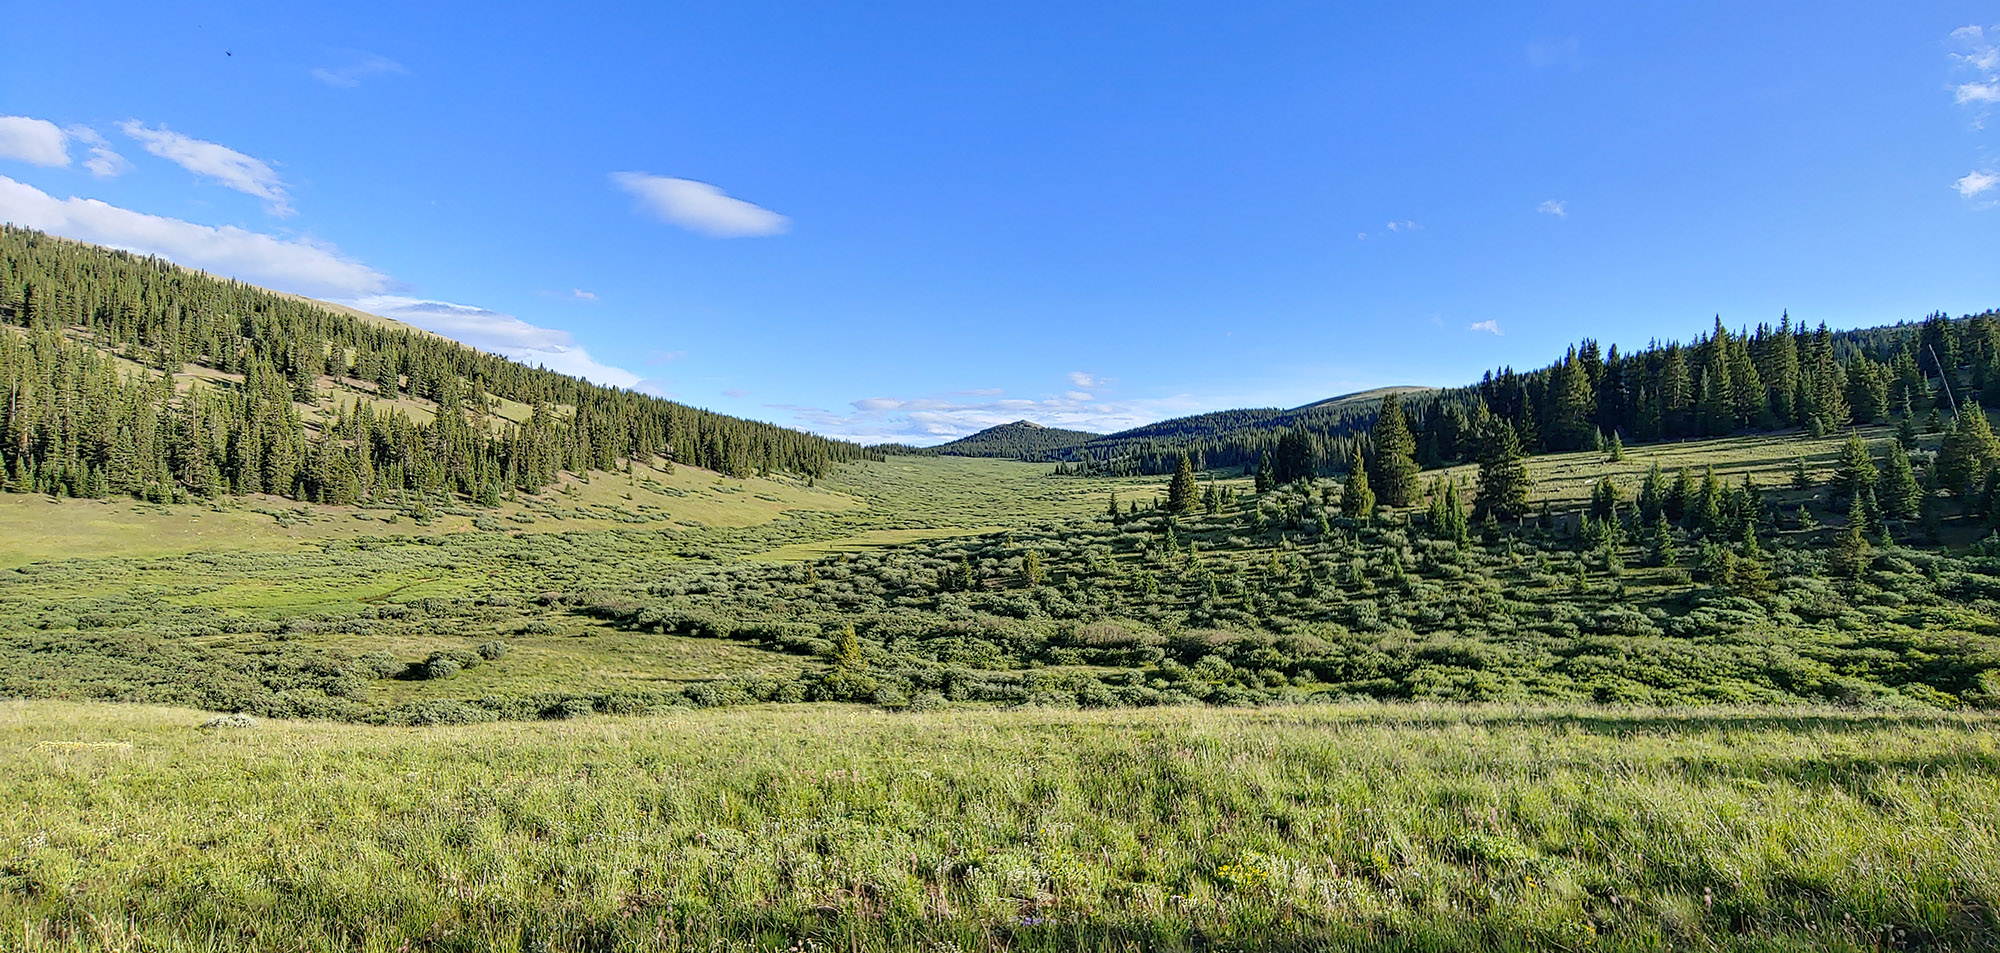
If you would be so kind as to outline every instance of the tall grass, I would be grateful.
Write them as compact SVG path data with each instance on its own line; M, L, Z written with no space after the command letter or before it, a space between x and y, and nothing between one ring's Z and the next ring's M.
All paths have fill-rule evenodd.
M31 951L907 949L1990 949L2000 945L2000 723L1991 716L1751 709L1645 710L1359 706L1253 710L884 712L839 706L771 706L634 718L403 729L291 722L205 729L196 711L64 702L8 702L0 710L0 943Z

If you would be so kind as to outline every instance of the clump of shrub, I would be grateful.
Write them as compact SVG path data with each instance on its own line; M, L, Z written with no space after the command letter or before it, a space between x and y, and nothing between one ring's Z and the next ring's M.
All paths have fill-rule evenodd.
M508 651L508 646L502 641L495 640L481 643L476 650L477 654L484 659L490 661L495 661L505 656Z

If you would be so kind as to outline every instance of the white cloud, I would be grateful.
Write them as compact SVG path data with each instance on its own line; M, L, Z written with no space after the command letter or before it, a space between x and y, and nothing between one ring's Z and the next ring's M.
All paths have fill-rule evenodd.
M466 344L531 366L540 365L563 374L584 378L598 384L636 389L644 379L630 371L598 362L565 331L537 326L514 316L471 305L379 293L341 302L354 308L407 323Z
M132 169L131 163L118 153L111 149L106 139L89 126L75 125L66 130L69 136L88 146L91 156L83 162L84 167L95 176L101 178L115 177Z
M1954 188L1965 198L1973 198L1989 191L2000 185L2000 176L1990 171L1981 171L1975 170L1955 181Z
M1561 218L1566 217L1566 210L1567 204L1566 200L1549 199L1542 202L1536 209L1539 213L1552 215Z
M1953 30L1950 37L1958 49L1950 54L1961 72L1972 74L1969 79L1952 86L1954 102L1971 110L1971 122L1974 128L1983 128L1991 107L2000 101L2000 42L1977 24Z
M180 264L294 292L321 296L369 294L388 289L391 280L385 275L345 256L326 244L306 240L282 239L232 226L213 227L129 210L92 199L58 199L28 185L0 175L0 220L102 245L168 258Z
M1105 383L1104 379L1086 372L1072 371L1067 376L1069 381L1075 386L1079 388L1097 387Z
M2000 83L1967 83L1956 87L1954 99L1957 104L1993 103L2000 102Z
M572 297L577 300L590 301L595 301L599 299L595 293L578 288L572 289Z
M642 209L662 220L710 237L741 237L777 235L788 231L789 221L785 216L728 195L716 186L698 181L632 172L617 172L610 176L615 185L638 198Z
M20 116L0 116L0 159L12 159L47 167L66 167L70 161L67 151L67 137L62 129L50 121Z
M1473 331L1487 332L1497 336L1503 335L1503 332L1498 325L1496 320L1489 319L1483 321L1475 322L1469 325L1468 330Z
M668 363L685 357L687 352L681 350L669 351L656 349L647 352L643 362L649 365L656 365Z
M177 164L196 175L206 177L228 188L266 200L269 213L280 216L293 214L286 188L275 171L268 163L216 143L196 139L171 131L163 125L152 130L135 120L128 120L119 127L128 136L142 143L148 152Z
M2000 42L1987 39L1983 28L1976 24L1956 29L1950 35L1965 51L1952 53L1953 58L1965 66L1977 72L1990 73L2000 69Z
M852 400L844 411L797 405L767 405L791 413L795 423L827 435L868 443L896 442L923 445L945 442L991 427L1026 419L1044 426L1109 433L1221 406L1250 406L1255 402L1198 400L1186 394L1157 398L1115 400L1081 390L1067 390L1033 398L1007 397L999 388L975 388L922 397L875 396ZM1086 376L1098 384L1108 383L1103 377L1074 372L1067 377Z
M1404 220L1402 221L1392 221L1387 223L1385 227L1392 232L1412 231L1422 229L1421 225L1413 221Z
M383 56L363 53L346 65L333 68L322 67L313 69L310 74L322 83L339 88L352 88L360 85L364 79L380 76L407 74L408 70L403 64Z

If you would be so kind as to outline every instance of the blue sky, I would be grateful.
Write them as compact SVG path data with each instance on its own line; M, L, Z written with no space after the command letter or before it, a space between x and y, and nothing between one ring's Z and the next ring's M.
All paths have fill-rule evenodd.
M574 10L568 5L13 4L0 95L0 219L154 253L221 273L390 313L492 350L709 408L866 440L935 442L1015 418L1103 431L1226 406L1290 406L1380 384L1463 384L1496 364L1541 365L1584 334L1627 345L1778 318L1854 326L2000 305L2000 4L1992 3L1434 4L1371 12L1327 4L727 4Z

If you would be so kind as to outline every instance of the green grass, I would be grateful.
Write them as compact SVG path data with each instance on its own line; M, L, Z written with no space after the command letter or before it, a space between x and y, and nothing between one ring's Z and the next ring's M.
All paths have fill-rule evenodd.
M2000 928L2000 721L1985 716L1899 715L1826 710L1362 707L1121 712L975 711L899 714L840 707L767 707L569 722L397 730L298 722L203 730L204 714L175 709L52 702L0 704L0 800L0 937L22 951L914 949L1994 949Z

